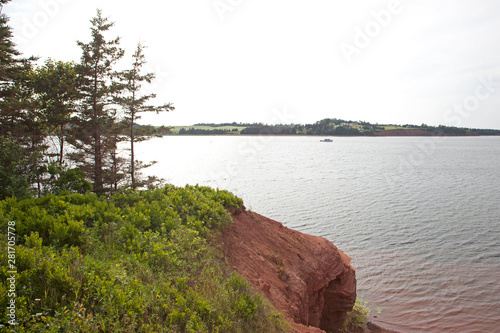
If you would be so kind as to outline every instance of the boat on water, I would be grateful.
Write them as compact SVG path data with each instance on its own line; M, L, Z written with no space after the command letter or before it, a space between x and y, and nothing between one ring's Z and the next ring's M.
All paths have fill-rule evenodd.
M333 142L333 140L331 139L324 139L320 140L320 142Z

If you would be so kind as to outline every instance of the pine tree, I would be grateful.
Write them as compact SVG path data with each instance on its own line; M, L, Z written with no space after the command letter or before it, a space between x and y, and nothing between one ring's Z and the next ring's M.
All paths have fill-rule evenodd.
M129 170L132 188L138 185L137 170L150 166L135 160L134 143L150 139L150 135L136 133L135 127L136 121L141 118L140 114L146 112L154 112L158 113L172 111L174 110L174 106L170 103L159 106L148 105L149 100L154 99L156 94L141 95L140 92L144 83L151 83L155 77L154 73L141 74L141 70L146 63L145 57L143 51L145 47L139 42L136 50L133 56L132 68L121 72L118 75L121 85L123 89L123 93L115 98L116 102L123 107L125 115L125 122L128 128L128 136L130 143L130 170Z
M71 141L77 151L70 156L77 162L88 178L92 180L95 193L101 194L108 189L107 185L111 186L107 173L113 173L105 166L109 165L108 161L116 150L116 145L111 134L116 127L115 125L117 121L113 103L113 97L118 91L119 87L113 80L113 65L124 55L124 51L119 47L120 39L106 40L104 35L114 24L102 16L102 12L98 10L95 18L91 19L91 33L92 39L89 43L77 42L82 50L81 62L77 66L78 82L80 93L82 97L79 113L75 119L75 124L73 129L74 136Z

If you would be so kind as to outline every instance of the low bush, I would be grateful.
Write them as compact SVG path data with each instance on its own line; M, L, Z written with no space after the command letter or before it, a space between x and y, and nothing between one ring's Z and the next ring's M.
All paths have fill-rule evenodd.
M17 235L16 248L16 310L17 332L278 332L287 330L286 321L250 289L248 283L229 269L225 264L219 247L212 241L218 233L232 222L227 210L238 208L243 202L231 193L198 186L177 187L169 186L146 191L129 190L115 194L108 199L91 194L65 194L23 199L10 198L0 202L0 228L5 236L9 221L14 221ZM8 302L8 259L7 242L0 243L0 308L6 309ZM7 326L9 319L5 310L0 315L0 324Z
M367 316L370 310L366 306L366 302L360 299L356 299L353 309L347 313L347 317L345 321L341 330L342 333L355 332L360 330L365 331Z

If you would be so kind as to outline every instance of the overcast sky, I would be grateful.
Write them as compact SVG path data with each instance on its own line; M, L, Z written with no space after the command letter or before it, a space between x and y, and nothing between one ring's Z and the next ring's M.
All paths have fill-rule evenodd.
M81 52L75 41L89 42L90 38L90 20L99 8L116 23L107 37L121 36L126 55L121 66L126 66L139 39L147 45L147 70L156 73L157 81L145 91L158 93L157 103L172 102L177 110L168 114L145 116L141 122L168 125L189 125L200 122L217 122L311 123L328 117L379 123L448 125L500 129L500 0L438 0L386 1L370 0L348 1L316 0L187 0L141 1L14 0L2 10L10 17L18 49L25 54L60 60L79 60Z

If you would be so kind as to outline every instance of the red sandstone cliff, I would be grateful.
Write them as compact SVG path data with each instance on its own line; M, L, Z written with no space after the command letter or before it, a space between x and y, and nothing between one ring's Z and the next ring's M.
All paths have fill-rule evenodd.
M296 332L323 332L322 330L337 330L343 322L347 311L352 310L356 297L356 286L355 271L350 264L350 258L324 238L308 235L286 228L280 223L255 213L240 210L233 213L234 224L224 233L224 251L227 262L249 281L254 288L262 292L280 312L284 313L292 324Z

